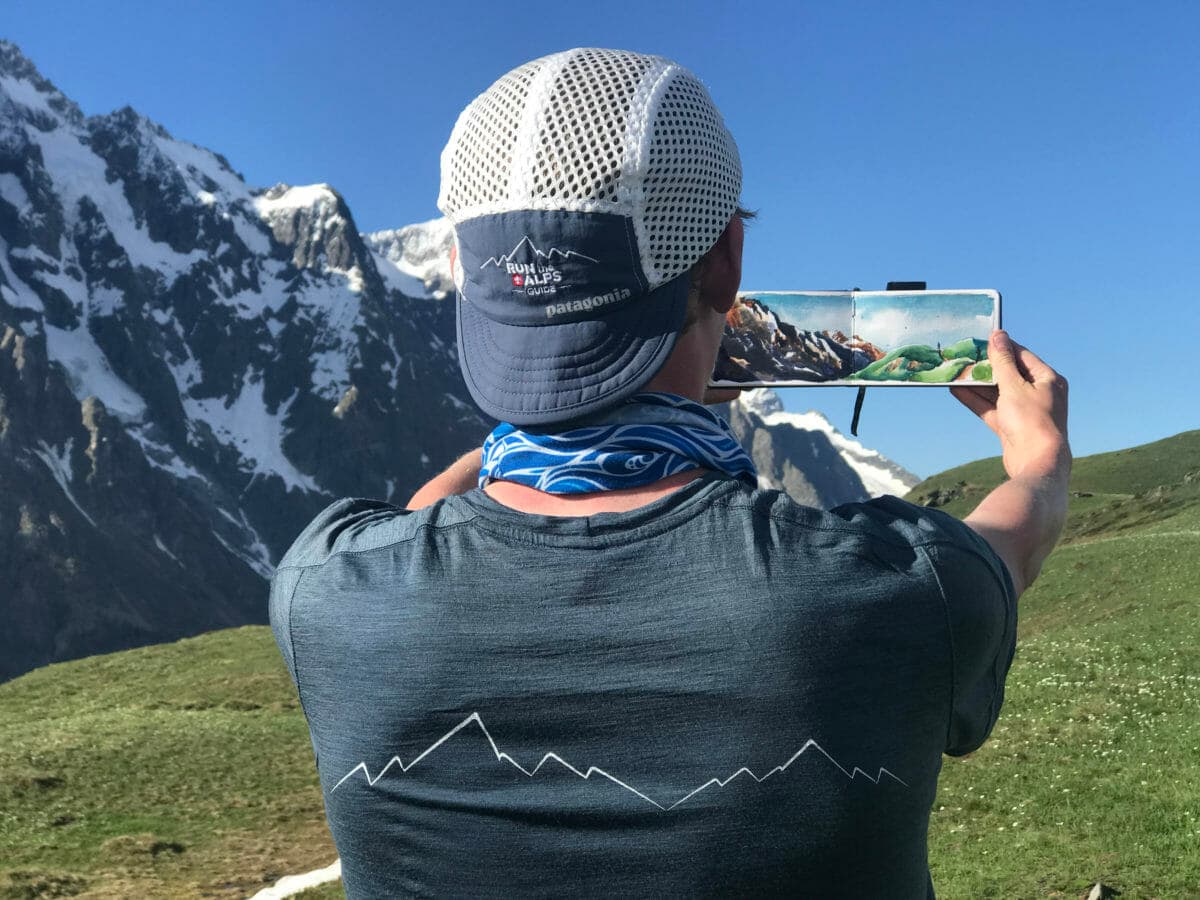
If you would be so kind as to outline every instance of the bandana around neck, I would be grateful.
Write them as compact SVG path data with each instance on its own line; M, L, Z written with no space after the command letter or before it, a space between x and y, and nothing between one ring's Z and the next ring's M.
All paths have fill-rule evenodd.
M554 494L586 493L645 485L676 473L700 467L715 470L757 486L757 473L752 460L738 442L727 422L701 404L670 393L647 392L636 394L618 407L590 417L568 431L548 433L526 431L503 422L486 437L478 487L483 488L491 477L511 481Z

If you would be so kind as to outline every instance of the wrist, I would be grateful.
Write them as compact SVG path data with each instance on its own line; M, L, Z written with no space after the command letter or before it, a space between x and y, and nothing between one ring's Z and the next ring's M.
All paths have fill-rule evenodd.
M1024 442L1017 453L1005 454L1006 469L1011 478L1067 479L1071 471L1072 455L1067 440L1062 435L1055 435L1032 445Z

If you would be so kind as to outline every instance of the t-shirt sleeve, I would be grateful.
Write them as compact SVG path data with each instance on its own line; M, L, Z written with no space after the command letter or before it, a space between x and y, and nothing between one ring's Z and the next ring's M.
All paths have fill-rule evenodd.
M294 683L297 679L294 652L291 635L291 602L303 570L295 568L282 568L276 570L271 580L269 598L269 619L275 639Z
M1005 681L1014 656L1016 636L1016 599L1013 583L1005 565L983 539L956 519L946 524L949 532L959 531L954 540L936 541L923 546L931 565L945 604L952 660L952 698L945 753L956 756L975 751L985 742L996 722L1003 702Z
M882 497L862 503L853 503L831 510L831 514L893 540L899 538L924 553L944 605L950 646L952 692L945 753L962 756L981 747L997 720L1004 695L1004 685L1016 647L1016 595L1009 571L988 543L961 521L941 511L912 504L895 497Z
M321 565L336 548L340 541L351 539L354 533L381 516L393 516L396 512L396 507L380 501L366 499L344 498L332 503L319 513L299 535L281 560L271 581L269 599L269 616L274 636L294 682L298 683L295 654L291 634L291 615L293 598L306 567Z

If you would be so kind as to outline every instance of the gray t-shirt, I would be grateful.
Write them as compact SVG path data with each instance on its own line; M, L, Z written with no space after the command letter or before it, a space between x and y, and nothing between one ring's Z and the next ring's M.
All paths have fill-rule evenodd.
M1016 608L1012 583L1003 564L984 541L951 516L888 497L823 512L723 477L707 475L635 511L578 517L535 516L505 507L478 490L412 512L372 500L342 500L329 507L302 533L282 562L271 586L271 621L306 714L348 896L786 896L924 898L931 895L925 835L943 753L965 754L984 742L997 717L1015 641Z

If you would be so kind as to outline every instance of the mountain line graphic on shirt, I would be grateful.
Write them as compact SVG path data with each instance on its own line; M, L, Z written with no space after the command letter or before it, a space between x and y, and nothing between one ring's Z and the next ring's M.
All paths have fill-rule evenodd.
M713 788L722 788L745 775L759 784L785 771L795 762L810 752L824 759L845 778L852 781L860 778L879 786L885 778L904 787L909 785L886 768L880 767L874 777L857 766L848 769L822 748L816 740L810 738L785 761L760 775L743 766L724 777L712 777L670 804L661 803L627 782L594 765L582 770L554 752L546 752L535 766L527 768L499 748L478 712L473 712L407 764L395 755L373 777L365 761L358 763L329 790L331 794L360 772L367 784L373 786L395 768L403 774L431 756L457 734L474 725L485 738L497 762L507 762L512 768L530 778L539 774L547 763L555 763L560 771L567 771L584 780L589 780L595 775L612 783L662 811L672 810L704 791Z

